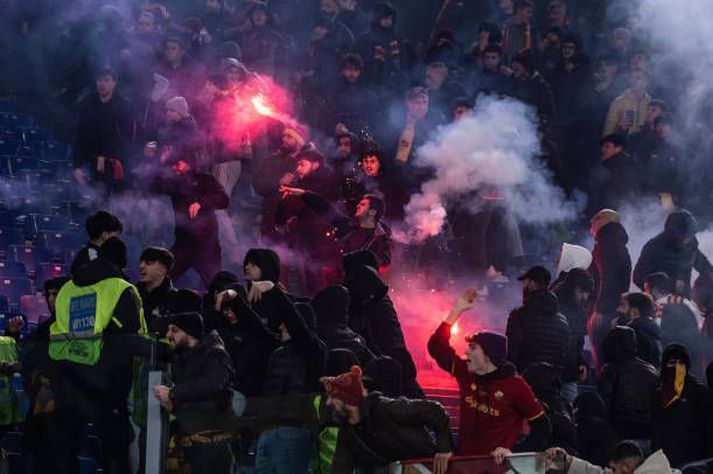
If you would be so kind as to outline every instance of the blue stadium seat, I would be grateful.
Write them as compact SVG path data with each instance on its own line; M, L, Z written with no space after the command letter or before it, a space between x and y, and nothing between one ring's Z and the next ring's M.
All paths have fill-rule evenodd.
M11 157L10 165L11 171L14 176L18 175L22 171L28 170L32 171L37 169L39 165L39 161L37 158L29 156L18 156Z
M15 128L15 129L31 127L34 125L34 119L29 115L17 113L0 113L0 128Z
M25 265L21 262L10 261L6 261L0 260L0 277L18 278L27 277L27 271Z
M41 142L34 143L35 154L42 159L48 161L65 161L70 159L70 154L71 150L69 145L51 141L45 141Z
M67 231L69 228L69 221L63 217L54 215L35 215L34 218L36 227L38 231Z
M22 130L22 134L24 143L28 145L33 145L39 142L50 142L53 138L52 132L50 130L41 128L26 128Z
M28 271L28 274L34 274L38 264L42 262L46 262L50 260L50 253L46 248L24 245L17 245L15 246L11 246L9 254L10 260L24 263Z
M14 245L23 245L26 239L24 231L22 228L14 227L6 227L2 226L4 227L0 227L0 246L4 248ZM7 224L12 225L9 221ZM6 225L4 221L2 225Z
M0 139L0 154L5 155L14 155L17 151L21 144L21 140L17 137L9 136L2 136Z
M17 102L15 102L8 100L4 99L0 99L0 112L5 113L15 113L19 110L19 106Z
M82 241L82 236L80 233L72 231L40 231L37 241L38 245L48 249L52 257L60 257L63 259L67 249L75 248L80 246Z
M67 275L69 271L66 265L62 264L54 263L41 263L36 267L36 271L35 282L37 288L42 288L44 282L52 278L59 277L57 276Z
M31 281L27 278L0 278L0 295L6 296L10 304L19 305L20 299L22 295L33 294Z

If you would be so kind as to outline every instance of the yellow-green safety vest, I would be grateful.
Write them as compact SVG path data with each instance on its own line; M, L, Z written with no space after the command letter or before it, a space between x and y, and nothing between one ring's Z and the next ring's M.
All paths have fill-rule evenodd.
M19 423L23 419L19 400L12 385L12 376L2 375L0 378L0 426L5 426ZM0 336L0 361L5 362L15 362L18 360L15 339L11 337Z
M123 292L129 287L134 293L139 303L140 313L140 327L139 334L146 334L147 330L140 298L138 291L134 285L120 278L108 278L87 286L78 286L72 281L65 284L57 295L55 306L56 310L56 319L50 328L49 357L54 360L63 360L91 366L95 365L100 357L103 344L103 332L112 323L122 328L122 324L113 316L114 310Z

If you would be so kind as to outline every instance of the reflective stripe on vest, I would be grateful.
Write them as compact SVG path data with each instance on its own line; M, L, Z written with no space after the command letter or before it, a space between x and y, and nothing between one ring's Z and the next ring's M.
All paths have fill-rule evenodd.
M331 471L331 467L333 463L339 432L339 428L335 427L325 427L319 433L317 439L317 449L313 457L312 464L313 471L317 474L327 474ZM315 409L317 420L321 421L320 414L320 410L322 399L322 395L317 395L313 400L313 405Z
M78 286L72 281L65 284L58 293L55 305L56 311L56 320L50 327L49 357L54 360L65 360L86 365L93 365L97 363L103 346L103 333L112 322L120 328L122 324L113 316L114 310L123 292L128 288L132 290L140 303L140 298L137 289L130 283L120 278L108 278L88 286ZM146 334L146 324L143 317L143 310L140 309L140 334Z

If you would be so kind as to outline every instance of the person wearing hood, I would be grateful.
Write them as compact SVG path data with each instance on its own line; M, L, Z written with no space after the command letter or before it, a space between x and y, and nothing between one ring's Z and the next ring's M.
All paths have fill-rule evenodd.
M61 446L55 472L66 473L79 471L77 456L80 448L81 432L88 421L95 424L102 446L104 471L110 473L129 472L129 445L133 435L128 413L127 400L132 384L132 336L147 333L137 289L127 281L123 271L127 263L127 247L118 237L106 239L100 248L96 259L78 269L76 275L60 289L55 302L55 320L50 327L49 357L55 364L52 383L55 391L56 414Z
M271 299L280 317L277 327L268 328L278 334L280 345L270 354L267 365L263 395L267 397L313 393L319 389L319 377L323 375L326 362L327 348L315 332L315 312L308 303L294 303L277 287L270 281L253 282L247 300ZM302 427L278 425L262 433L257 441L256 472L307 472L310 461L311 447L311 431ZM290 471L285 471L287 466L291 466Z
M680 344L672 343L665 348L661 362L661 384L654 397L652 432L652 449L662 449L674 467L680 467L691 462L713 457L713 393L690 374L691 360L686 347Z
M556 269L556 279L550 286L551 291L556 292L559 285L565 281L569 272L574 269L578 269L589 270L593 259L592 254L589 250L582 246L565 243L563 243L555 265Z
M655 306L653 300L648 294L642 293L625 293L621 298L617 310L619 317L617 321L617 325L627 326L635 330L637 342L637 353L639 358L659 369L661 354L661 334L658 325L654 322L655 310Z
M331 286L322 290L310 301L316 315L316 333L325 343L329 349L336 349L341 348L351 350L357 358L360 366L365 366L376 357L367 347L365 339L348 326L350 299L348 290L342 286Z
M660 450L653 452L650 456L645 457L640 446L636 442L629 440L618 442L608 457L608 468L603 468L571 455L560 448L552 448L546 451L547 466L548 472L562 472L568 474L672 474L681 472L672 467L664 452Z
M533 363L548 362L561 371L567 366L567 356L570 334L569 326L566 318L559 311L559 304L556 296L548 290L551 277L549 271L540 266L534 266L517 279L522 282L523 294L523 306L515 309L510 313L507 323L506 334L508 341L508 360L514 364L520 373L524 373L525 369Z
M158 166L168 163L174 163L181 160L191 163L202 163L206 145L206 137L199 127L197 122L191 113L188 101L183 96L175 96L165 101L164 124L158 131L156 137L156 143L147 143L144 149L144 159L159 162L154 165Z
M566 272L566 277L555 290L555 294L558 298L560 311L565 317L569 326L570 334L565 366L562 372L562 394L571 403L577 395L577 382L584 382L587 377L588 367L583 355L584 339L587 333L587 320L590 298L593 292L594 282L590 275L583 268L574 268Z
M139 259L139 281L136 286L141 297L142 307L148 327L152 327L155 320L159 317L168 313L169 298L177 291L168 275L172 268L175 260L173 254L167 249L160 247L148 246L142 253Z
M280 346L280 341L276 334L267 329L258 315L251 307L247 300L247 295L243 287L238 284L224 286L213 302L213 309L221 317L217 322L217 332L225 343L225 347L231 358L236 371L236 381L235 388L245 396L259 396L263 394L270 355Z
M628 234L620 222L620 217L618 213L610 209L602 209L591 219L591 233L596 242L592 252L593 262L589 269L594 281L594 296L593 311L588 322L588 330L596 362L598 367L602 365L602 341L611 328L612 323L617 316L616 309L622 294L628 291L631 279L631 259L627 248Z
M224 347L223 342L216 332L205 334L201 314L194 312L186 312L173 315L165 320L165 334L173 350L172 365L172 383L168 385L159 384L153 387L153 394L164 409L175 417L177 444L183 448L192 473L212 473L229 474L234 459L229 445L233 439L233 425L236 417L232 407L233 387L235 372L229 356Z
M664 231L655 236L645 244L634 269L633 280L638 287L643 289L646 276L656 272L665 272L675 283L675 294L689 297L691 288L691 273L694 268L699 274L705 273L709 274L713 273L713 266L708 259L699 249L699 245L696 235L698 223L694 216L687 210L680 210L670 213L666 220Z
M607 410L615 430L621 439L634 439L641 440L650 438L652 419L652 409L655 391L659 382L658 373L654 367L637 356L637 346L636 333L631 327L617 326L608 333L603 344L604 363L599 374L597 391L607 405Z
M168 195L172 203L175 219L175 240L171 252L176 259L170 274L171 279L176 283L191 267L196 271L207 289L213 277L221 269L221 250L218 235L218 222L214 211L220 209L227 209L230 200L222 187L212 175L198 171L194 162L179 160L172 162L168 176L160 176L154 179L151 185L151 191Z
M475 289L467 289L458 299L448 315L428 341L428 351L440 367L456 378L460 393L460 429L457 453L461 455L493 455L499 463L512 451L539 451L546 448L551 434L551 426L542 406L525 380L518 374L514 365L507 361L507 340L505 336L490 332L483 332L467 337L466 359L459 357L449 341L452 327L464 312L472 308L477 294ZM530 424L530 433L518 443L525 420Z
M575 449L580 458L596 465L603 465L607 464L609 456L619 439L611 424L604 400L595 392L584 392L574 400L573 412L576 435Z
M228 289L235 289L241 286L238 282L238 276L231 272L223 270L217 273L213 278L202 298L201 312L204 322L204 329L208 332L218 328L221 324L223 319L220 308L217 304L217 296L224 291Z

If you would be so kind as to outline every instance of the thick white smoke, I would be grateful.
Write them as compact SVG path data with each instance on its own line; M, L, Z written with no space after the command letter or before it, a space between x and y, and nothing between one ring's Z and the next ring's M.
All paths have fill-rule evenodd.
M538 158L541 152L535 112L529 107L513 99L500 99L480 95L473 114L438 131L436 137L418 150L415 165L434 168L434 177L423 184L420 193L413 195L405 208L406 232L395 234L398 239L407 242L419 241L439 234L446 219L446 210L452 202L467 206L475 213L482 208L485 194L504 196L503 202L520 222L545 223L574 218L577 210L577 204L566 200L562 191L552 183L550 174Z

